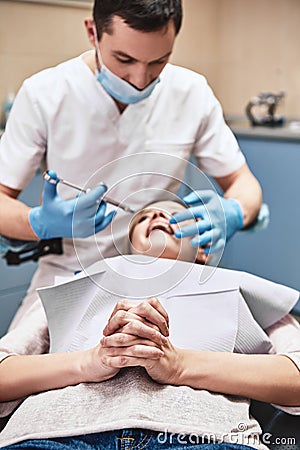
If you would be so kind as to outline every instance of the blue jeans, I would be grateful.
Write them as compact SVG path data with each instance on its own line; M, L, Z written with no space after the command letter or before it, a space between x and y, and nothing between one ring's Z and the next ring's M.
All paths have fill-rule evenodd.
M22 449L59 450L141 450L145 449L154 450L250 450L254 447L230 443L210 443L195 435L188 435L174 434L142 429L124 429L99 433L69 437L29 440L5 447L1 450L7 449L16 450Z

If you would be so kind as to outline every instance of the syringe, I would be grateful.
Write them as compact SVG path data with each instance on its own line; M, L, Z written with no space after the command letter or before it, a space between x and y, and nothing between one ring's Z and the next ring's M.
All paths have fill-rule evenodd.
M56 179L51 177L52 176L46 170L43 174L43 178L47 181L53 184L60 183L65 185L82 192L87 193L92 189L88 189L90 188L85 189L75 184L69 182L61 178L57 177ZM122 209L126 212L133 213L135 213L135 211L127 205L123 203L116 201L111 198L107 196L103 196L103 200L106 202Z

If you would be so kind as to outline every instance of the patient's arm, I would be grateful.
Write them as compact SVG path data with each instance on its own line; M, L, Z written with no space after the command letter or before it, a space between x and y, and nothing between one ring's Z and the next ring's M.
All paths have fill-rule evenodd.
M10 355L0 362L0 402L15 400L34 393L68 386L84 382L100 382L112 378L120 369L105 365L105 357L108 349L100 343L96 347L85 351L51 354L29 355ZM130 340L130 353L140 358L149 360L158 358L162 355L161 344L167 340L159 330L163 328L163 333L167 334L167 317L161 307L152 299L149 304L144 302L139 305L130 305L125 302L120 302L116 307L109 327L114 330L116 317L129 334ZM139 311L140 316L133 312L119 311L120 307L125 308L132 307L133 311ZM139 339L150 343L146 347L135 344ZM118 339L121 335L121 343L125 341L120 333Z
M65 353L38 355L12 355L3 360L0 365L0 400L1 402L14 400L38 392L77 384L84 381L88 376L88 368L89 352L74 352L72 353ZM101 373L101 369L99 366L99 382L106 377L109 378L109 371ZM115 369L114 371L110 370L111 373L119 371Z
M114 376L120 370L114 368L108 367L101 363L101 355L103 351L100 345L88 351L37 355L12 355L4 359L0 365L0 402L15 400L38 392L74 385L83 382L96 381L101 382Z
M38 392L74 385L85 382L101 382L111 378L119 372L119 368L112 367L105 364L106 349L100 344L92 349L78 352L74 352L39 355L12 355L4 359L0 364L0 402L15 400ZM130 352L140 358L149 360L158 358L163 354L158 345L144 346L137 345L138 343L131 340L130 345ZM161 334L154 330L157 334L157 340L161 344ZM150 332L153 339L153 328Z
M300 406L300 377L299 370L295 364L287 357L282 355L245 355L233 353L198 352L190 351L182 351L182 369L178 371L178 375L174 384L183 384L198 388L205 389L221 393L242 396L266 402L276 403L280 405L291 406Z
M162 384L185 385L200 389L204 389L225 394L236 395L287 406L300 406L300 375L298 366L288 357L284 355L247 355L224 352L210 352L178 349L174 347L169 340L161 347L163 354L160 358L153 360L143 359L131 354L129 349L119 345L116 334L103 338L102 343L108 350L104 358L106 365L117 368L129 366L143 366L154 380ZM136 340L134 345L148 346L149 342ZM299 329L295 328L295 335L298 342L298 352L300 347L299 343L300 339Z
M194 358L203 368L201 375L204 388L219 392L243 396L267 402L277 403L278 405L293 406L300 406L300 329L299 324L292 316L288 315L266 330L273 344L277 354L269 355L247 355L232 353L204 353ZM191 363L188 370L183 374L188 383L195 383L197 376ZM187 360L194 357L193 353L187 352L186 356ZM289 357L278 353L287 353Z
M179 349L174 347L170 342L162 346L163 356L155 360L146 360L130 354L128 350L121 348L117 348L118 342L114 344L111 336L105 338L103 342L107 347L111 346L105 357L105 365L117 368L132 366L143 366L152 379L162 384L184 385L199 389L204 389L225 394L235 395L288 406L300 406L300 378L299 369L288 357L281 355L247 355L225 352L209 352ZM141 340L139 345L146 345Z

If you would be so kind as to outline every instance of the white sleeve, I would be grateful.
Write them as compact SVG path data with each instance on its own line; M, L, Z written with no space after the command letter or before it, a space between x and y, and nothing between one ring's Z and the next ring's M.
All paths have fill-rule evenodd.
M289 358L296 366L300 373L300 325L296 319L292 315L288 314L279 321L270 327L266 330L274 346L274 348L277 354L281 354ZM300 415L300 406L294 407L290 406L290 407L274 404L275 407L290 414L295 415Z
M237 170L245 163L245 158L240 149L237 141L231 130L225 122L222 109L219 102L208 85L206 85L204 100L202 106L205 110L204 119L201 124L198 133L198 139L194 151L194 155L198 162L199 168L209 175L215 177L219 177L228 175Z
M36 301L28 311L17 326L0 339L0 365L9 356L17 354L40 354L47 353L49 349L49 343L48 330L46 318L43 308L40 301ZM14 401L0 403L0 417L7 417L22 401L22 399Z
M0 183L14 189L21 190L27 185L39 167L45 154L47 134L46 131L46 126L31 84L27 80L23 84L16 97L7 122L5 131L0 141Z

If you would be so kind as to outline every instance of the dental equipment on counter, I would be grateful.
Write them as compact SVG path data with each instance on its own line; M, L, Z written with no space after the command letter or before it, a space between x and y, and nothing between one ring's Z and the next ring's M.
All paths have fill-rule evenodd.
M284 125L285 120L283 116L278 116L275 112L276 109L285 96L285 92L280 92L276 94L269 92L261 92L258 96L252 97L246 107L246 112L247 116L250 121L252 126L264 126L275 127Z
M69 182L63 179L58 177L57 179L52 178L46 170L43 174L43 178L47 181L53 184L60 183L65 185L82 192L85 193L89 192L90 190L89 188L85 189L75 184ZM122 209L126 212L133 213L135 213L135 211L127 205L120 202L116 201L111 198L107 196L103 196L103 200L108 203L114 206L118 207Z

